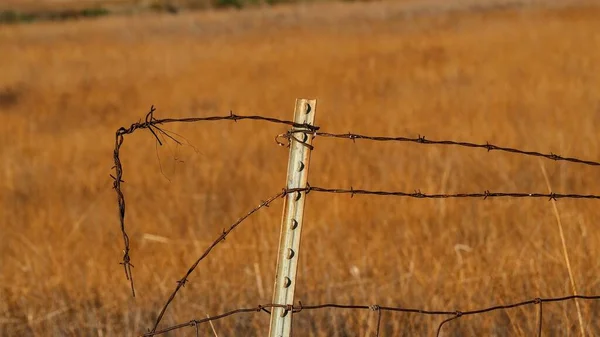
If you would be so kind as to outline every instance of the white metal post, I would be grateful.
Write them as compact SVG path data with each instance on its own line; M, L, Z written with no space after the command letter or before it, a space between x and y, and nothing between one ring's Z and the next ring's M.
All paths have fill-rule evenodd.
M282 218L273 301L272 304L292 305L294 300L294 294L296 283L302 224L306 194L305 192L297 192L286 195ZM308 173L311 150L306 144L311 145L313 137L308 133L297 132L290 139L290 151L287 174L287 189L303 188L307 187ZM291 333L292 315L283 308L272 308L269 335L271 337L289 337ZM294 115L294 123L314 125L316 109L316 99L297 99ZM295 127L291 130L302 130Z

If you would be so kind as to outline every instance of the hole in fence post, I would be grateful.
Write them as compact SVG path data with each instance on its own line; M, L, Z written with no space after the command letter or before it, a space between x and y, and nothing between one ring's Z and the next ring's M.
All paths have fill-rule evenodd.
M298 171L300 172L304 170L305 166L303 162L301 162L299 163L299 167Z

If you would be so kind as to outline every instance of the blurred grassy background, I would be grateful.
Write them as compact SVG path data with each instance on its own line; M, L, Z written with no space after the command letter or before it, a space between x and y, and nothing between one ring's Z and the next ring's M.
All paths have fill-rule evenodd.
M2 0L0 4L0 24L29 23L39 21L60 21L78 19L86 19L111 15L134 15L147 12L156 13L180 14L180 13L200 10L223 9L261 8L277 5L296 3L305 3L326 2L322 0L192 0L77 0L63 0L59 1L47 0ZM345 0L350 2L355 0Z
M228 12L185 13L178 16L151 14L86 21L0 26L0 209L0 336L130 336L144 332L187 268L222 231L251 208L284 186L288 152L272 140L286 128L253 122L222 122L168 126L194 145L157 147L151 134L143 130L125 138L122 155L128 212L127 217L138 297L132 299L120 265L122 246L111 174L115 129L141 119L152 103L158 108L157 118L256 113L290 120L296 97L318 98L317 124L328 131L415 136L485 142L599 160L597 125L600 121L600 9L594 5L539 5L475 7L459 3L403 2L317 4ZM464 310L540 297L569 295L571 291L552 205L544 200L411 200L395 198L312 195L308 197L296 298L307 304L333 302L403 306L428 309ZM492 152L401 144L376 144L316 138L309 179L313 185L448 193L494 191L547 192L540 165L545 166L554 192L597 193L595 168ZM200 265L165 316L164 325L182 322L240 307L271 302L282 204L276 203L247 220ZM600 236L594 229L599 218L596 201L560 200L558 205L579 293L599 294ZM536 330L536 307L528 307L458 319L445 326L443 336L529 336ZM326 310L295 315L295 333L299 336L373 336L376 313ZM385 313L382 320L382 335L432 335L442 318ZM544 305L544 335L580 335L574 302ZM255 336L267 333L269 316L262 313L229 318L213 323L219 336ZM600 303L580 303L588 335L600 335ZM191 328L171 336L195 335ZM213 335L207 325L200 332Z

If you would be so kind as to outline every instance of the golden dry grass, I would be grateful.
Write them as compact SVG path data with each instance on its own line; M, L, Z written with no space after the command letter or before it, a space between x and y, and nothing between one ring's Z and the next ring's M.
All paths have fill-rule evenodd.
M216 236L245 212L283 187L288 153L272 140L286 128L252 122L224 122L171 126L197 148L170 145L157 149L151 134L142 130L126 138L122 153L128 211L127 215L138 298L132 299L120 265L122 245L110 177L115 130L141 118L152 103L158 107L157 117L224 115L230 111L290 119L295 97L317 97L317 122L324 130L478 141L599 160L597 126L600 122L600 8L591 6L567 8L534 7L479 10L404 11L391 3L286 8L262 11L102 19L91 22L43 23L24 26L0 26L0 178L0 259L0 336L132 336L150 327L157 312L187 268ZM307 304L329 302L392 305L429 309L466 310L539 297L570 295L571 291L552 205L544 200L412 200L396 198L312 195L308 197L297 298ZM447 147L340 141L316 138L310 175L312 185L430 192L547 191L541 163L555 192L598 193L596 168L506 154ZM174 324L239 307L270 302L281 208L279 202L248 219L202 263L166 314L164 324ZM600 269L597 201L560 200L558 206L579 293L598 294ZM444 327L444 336L531 336L536 328L536 308L526 307L456 320ZM299 336L373 336L375 313L322 311L297 314L294 331ZM573 301L544 306L544 336L578 336L579 327ZM432 335L442 318L385 313L382 335ZM266 314L248 314L213 323L220 336L264 335L269 322ZM581 302L586 333L599 336L600 304ZM191 329L171 335L194 336ZM213 334L207 325L201 334Z

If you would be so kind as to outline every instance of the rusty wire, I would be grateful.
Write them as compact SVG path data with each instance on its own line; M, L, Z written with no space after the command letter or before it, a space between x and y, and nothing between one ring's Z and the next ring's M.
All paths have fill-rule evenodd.
M306 188L302 188L286 189L287 193L315 192L319 193L340 194L348 194L352 197L355 195L369 195L406 197L424 199L438 199L461 198L479 198L483 199L498 198L547 198L548 200L569 199L600 199L600 195L590 194L566 194L550 192L551 193L528 193L506 192L494 192L487 190L480 193L467 193L445 194L430 194L422 193L419 189L413 192L391 191L355 189L351 187L350 189L334 188L327 188L315 186L310 186L308 183Z
M593 166L600 166L600 162L570 157L566 157L553 153L544 154L544 153L494 145L487 142L483 144L459 141L445 140L430 140L425 138L425 136L412 137L392 136L370 136L352 133L332 133L317 131L309 133L315 136L343 139L354 141L358 139L385 142L407 142L428 145L449 145L470 148L480 148L489 151L499 151L512 153L529 156L540 157L557 161L564 161ZM300 131L292 131L288 133L296 133Z
M146 114L144 122L139 121L130 125L128 128L122 127L117 130L115 136L115 145L113 154L115 175L110 175L113 180L113 188L117 194L117 198L120 226L121 231L124 243L123 258L120 264L123 265L126 278L129 281L133 297L135 297L135 290L132 271L133 266L130 255L130 240L125 227L125 217L126 209L125 198L121 186L123 179L123 167L120 158L120 150L124 141L124 136L130 134L139 129L148 129L155 138L159 145L163 145L158 134L165 136L180 144L180 142L159 126L160 125L171 123L186 123L206 121L223 121L230 120L236 122L240 120L253 120L286 125L314 132L319 128L308 124L299 124L291 121L261 116L245 116L237 115L232 112L225 116L216 116L185 118L175 119L171 118L165 119L158 119L154 118L155 107L151 106L150 111Z
M415 314L433 316L451 316L441 321L438 327L436 336L439 336L444 325L452 321L460 318L466 316L483 314L495 311L504 310L530 305L535 305L539 306L539 311L537 336L541 336L542 332L542 303L561 302L578 299L583 300L600 300L600 295L570 295L570 296L546 298L538 298L502 305L496 305L474 310L463 311L459 310L450 311L446 310L432 310L398 307L374 305L355 305L332 303L313 305L305 305L300 302L296 305L268 304L259 305L255 307L241 308L235 309L218 315L169 326L157 331L147 332L141 336L148 337L162 334L187 327L196 327L200 324L222 319L230 316L244 313L261 312L268 312L267 308L282 308L291 313L296 314L302 311L324 309L365 310L378 311L376 336L379 336L381 325L381 313L385 311L390 312L397 312Z
M129 251L130 253L129 237L125 229L125 199L121 187L123 172L123 170L119 155L119 152L124 140L123 135L119 132L121 128L116 134L114 154L114 163L115 175L110 175L113 179L113 187L117 195L117 198L119 213L120 226L124 242L123 259L121 263L123 265L126 278L129 281L133 297L135 297L135 291L133 277L131 270L133 266L130 261Z
M537 299L503 306L498 306L472 311L429 311L396 307L343 305L339 304L326 304L310 306L300 306L268 304L252 308L238 309L219 315L200 320L195 320L157 331L157 328L170 304L201 261L208 256L215 246L222 241L239 225L250 216L264 207L268 207L273 201L290 193L306 193L310 192L357 195L371 195L419 198L479 198L483 199L494 198L546 198L553 200L568 198L575 199L600 199L600 195L580 194L491 192L487 190L482 193L426 194L418 190L412 192L353 189L327 188L307 185L305 188L285 189L264 201L240 218L220 234L217 238L194 263L179 281L158 315L153 329L143 336L152 336L188 326L198 327L198 324L245 312L262 311L269 313L267 308L284 307L293 314L305 309L339 308L344 309L371 309L378 313L377 337L380 331L382 311L394 311L434 315L453 315L440 323L438 330L438 336L444 324L466 315L479 314L495 310L507 309L530 304L539 304L539 335L541 335L542 303L575 299L599 299L599 296L588 296L576 295L560 298ZM599 162L561 156L553 153L547 154L493 145L488 143L482 144L454 141L433 141L421 136L414 138L401 137L367 136L353 133L339 134L318 131L319 127L306 124L300 124L290 121L261 116L243 116L232 114L221 116L199 117L175 119L154 119L155 108L152 106L144 121L135 122L128 128L121 127L116 132L114 155L115 176L111 175L118 202L120 225L125 247L122 264L134 298L135 292L130 254L129 239L125 227L125 199L121 188L123 169L119 155L125 135L133 133L136 129L148 129L156 139L157 143L162 145L159 134L180 143L159 126L177 122L186 123L206 121L245 120L254 120L290 126L295 128L274 138L279 145L286 145L278 140L282 137L290 142L294 140L303 143L293 135L297 133L304 133L308 135L353 140L360 139L378 141L408 142L435 145L451 145L509 152L524 155L542 157L558 161L565 161L595 166L600 166Z
M152 331L155 331L170 304L173 300L178 292L185 284L188 280L188 278L198 265L213 249L217 244L225 240L228 235L239 225L250 216L264 207L268 207L273 201L285 195L286 194L285 190L272 196L264 201L241 217L226 230L223 231L219 236L203 253L194 263L180 280L177 281L177 285L159 313Z
M348 194L352 197L357 194L370 195L393 196L420 198L501 198L521 198L525 197L534 198L548 198L551 200L566 198L583 198L600 199L600 196L594 195L563 194L551 193L546 194L540 193L503 193L486 191L482 193L439 194L426 194L419 192L415 192L411 193L396 191L357 190L353 189L333 189L307 185L307 188L296 188L288 189L284 188L281 192L272 196L241 217L226 230L221 233L188 270L183 278L177 281L177 285L162 308L156 320L151 332L155 332L163 317L166 311L180 289L184 286L192 272L196 269L200 261L207 257L214 247L219 243L247 218L264 207L267 207L276 199L285 197L289 194L304 193L308 194L310 192L325 193ZM373 310L378 310L374 307Z

